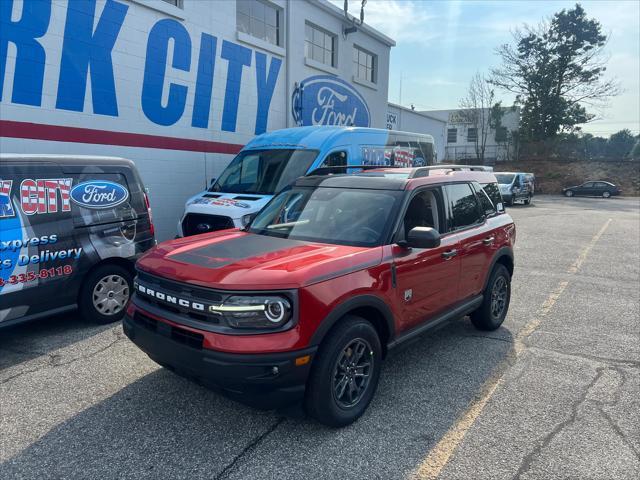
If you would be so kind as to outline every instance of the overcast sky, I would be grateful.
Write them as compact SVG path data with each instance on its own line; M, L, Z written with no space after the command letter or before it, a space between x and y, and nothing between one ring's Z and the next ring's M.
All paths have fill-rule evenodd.
M494 51L498 45L511 42L511 31L524 23L535 24L563 8L572 8L576 2L550 0L496 1L369 0L365 7L365 21L395 40L398 45L391 50L389 100L407 106L412 103L420 110L456 108L467 90L469 81L475 72L486 73L500 62ZM588 15L600 21L610 38L607 49L609 55L608 74L619 79L624 92L610 102L610 107L599 113L602 118L584 126L585 131L604 136L627 127L635 133L640 131L640 2L636 0L580 1ZM349 12L359 17L360 0L349 0ZM513 100L512 96L499 92L497 97L510 105ZM342 9L344 0L331 0ZM402 75L402 98L400 99L400 81Z

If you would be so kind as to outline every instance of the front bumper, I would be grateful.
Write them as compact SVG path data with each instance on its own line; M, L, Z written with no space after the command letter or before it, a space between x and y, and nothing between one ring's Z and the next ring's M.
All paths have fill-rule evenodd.
M180 375L193 380L250 406L263 409L271 409L286 406L300 401L304 397L305 386L316 347L295 351L264 354L242 354L221 352L202 348L202 338L195 332L157 319L136 308L133 313L129 311L123 320L124 334L154 361ZM303 365L296 366L296 359L310 354L311 359Z

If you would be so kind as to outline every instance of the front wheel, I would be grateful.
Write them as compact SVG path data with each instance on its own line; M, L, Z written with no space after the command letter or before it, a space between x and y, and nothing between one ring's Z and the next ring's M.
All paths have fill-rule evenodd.
M381 369L382 352L380 340L374 327L367 321L357 316L347 316L331 331L323 342L316 356L307 385L305 396L305 408L308 414L319 422L332 427L341 427L351 424L363 414L371 401L376 390Z
M530 205L532 201L532 195L528 195L528 197L524 199L524 204L526 205Z
M565 191L565 196L568 197L572 197L574 195L573 191L569 190Z
M119 265L102 265L91 272L85 277L78 301L80 311L84 319L99 324L105 324L121 320L124 315L126 306L131 294L132 282L132 275L130 271Z
M603 197L604 198L609 198L611 196L610 192L606 191L605 192L604 191L602 195Z
M476 328L482 330L495 330L501 326L507 314L510 301L511 285L511 277L506 267L501 264L497 264L492 273L484 293L484 297L483 302L479 308L471 314L471 321Z

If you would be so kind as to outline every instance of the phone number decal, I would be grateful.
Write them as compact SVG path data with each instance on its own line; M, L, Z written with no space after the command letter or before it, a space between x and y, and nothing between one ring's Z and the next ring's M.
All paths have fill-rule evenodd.
M64 266L46 269L42 269L38 272L29 272L25 274L12 275L6 280L0 278L0 288L6 284L10 284L13 285L21 283L26 283L40 279L70 275L73 273L73 269L71 265Z

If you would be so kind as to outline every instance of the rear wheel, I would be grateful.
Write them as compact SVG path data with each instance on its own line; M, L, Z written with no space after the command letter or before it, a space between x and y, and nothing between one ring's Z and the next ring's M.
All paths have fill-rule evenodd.
M121 320L124 315L126 306L131 294L132 282L132 275L130 271L119 265L112 264L101 266L91 272L85 277L79 297L79 309L84 319L95 323L104 324Z
M495 330L501 326L506 316L509 307L511 288L511 277L506 267L501 264L497 264L494 268L484 293L484 297L483 302L479 308L471 314L471 320L474 326L481 330Z
M375 329L368 321L356 316L347 316L331 331L323 342L316 356L308 382L305 397L305 408L308 414L323 424L334 427L343 427L353 422L363 414L371 401L376 390L381 368L382 353L380 340Z
M606 191L605 192L604 191L602 195L603 197L604 198L609 198L611 196L610 192Z

